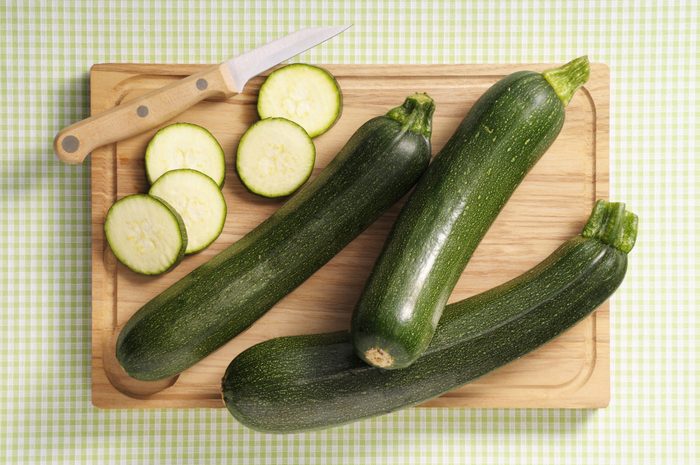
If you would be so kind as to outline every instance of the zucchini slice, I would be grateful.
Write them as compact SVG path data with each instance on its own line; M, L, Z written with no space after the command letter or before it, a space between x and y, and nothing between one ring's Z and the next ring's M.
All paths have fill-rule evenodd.
M294 192L310 177L315 161L315 146L307 133L300 125L283 118L269 118L257 122L247 130L239 142L236 161L236 169L241 180L248 190L256 194L271 198L285 196Z
M178 169L163 174L151 187L149 194L164 200L172 206L182 218L187 232L188 241L185 253L190 254L198 252L210 245L222 233L227 212L227 206L223 195L217 184L210 178L201 172L190 169Z
M281 117L296 122L306 130L310 137L315 137L324 133L335 123L341 113L342 101L342 94L336 79L327 71L319 67L306 64L291 64L278 69L270 74L259 90L257 109L261 119L273 117Z
M124 197L113 204L107 213L104 228L106 239L118 260L130 269L138 273L149 275L160 274L170 270L182 260L187 246L187 234L182 218L166 201L144 194L136 194Z
M218 141L207 129L192 123L175 123L162 128L153 137L146 148L145 161L146 170L149 183L153 184L160 176L169 171L183 168L196 170L205 174L215 181L219 187L223 186L225 175L225 161L224 152Z

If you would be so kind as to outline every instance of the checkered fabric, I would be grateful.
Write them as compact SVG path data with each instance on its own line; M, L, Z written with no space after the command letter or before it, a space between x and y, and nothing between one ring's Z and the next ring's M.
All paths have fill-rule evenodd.
M0 438L0 464L64 463L68 464L185 463L190 464L349 463L608 464L699 464L698 444L698 194L698 50L700 6L694 1L525 1L444 2L408 0L334 3L327 1L192 2L127 0L108 2L63 0L46 3L1 1L0 90ZM413 409L331 430L285 436L258 434L240 425L223 410L98 411L90 403L90 162L73 167L56 161L51 142L58 129L88 115L88 71L91 64L105 62L214 63L306 25L355 24L343 35L296 58L310 63L483 63L564 62L583 53L611 68L611 199L624 201L640 216L640 233L626 280L612 300L611 322L612 402L606 410Z

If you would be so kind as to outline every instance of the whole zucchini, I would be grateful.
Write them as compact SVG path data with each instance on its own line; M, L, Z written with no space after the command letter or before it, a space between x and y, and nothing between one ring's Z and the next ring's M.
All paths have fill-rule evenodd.
M493 289L446 307L431 344L411 367L398 370L386 370L367 365L355 356L348 332L276 338L254 346L237 356L229 366L222 381L223 398L230 413L243 424L259 431L285 433L328 427L387 413L428 400L475 379L528 353L566 330L585 317L609 297L623 280L627 265L627 254L633 247L637 229L637 218L620 204L601 201L597 205L582 234L569 240L541 263L522 275Z
M430 160L430 134L434 103L426 94L416 94L408 97L403 105L369 121L360 127L338 154L316 179L306 185L274 214L245 236L209 261L196 269L142 307L127 323L119 335L116 347L117 359L128 375L141 380L157 380L177 374L202 359L250 326L277 302L304 281L336 254L409 190L424 171Z
M352 320L352 337L358 355L370 364L387 369L406 367L415 361L428 345L447 300L473 252L512 193L558 135L564 121L565 106L578 88L588 80L589 66L587 57L581 57L559 68L541 73L526 71L514 73L497 82L478 100L418 183L399 216L358 302Z

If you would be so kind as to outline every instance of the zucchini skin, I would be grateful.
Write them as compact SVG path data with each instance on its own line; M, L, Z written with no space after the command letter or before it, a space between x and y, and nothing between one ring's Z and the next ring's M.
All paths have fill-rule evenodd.
M412 366L399 370L387 370L367 365L355 356L350 334L345 332L277 338L253 346L236 357L229 366L222 381L223 399L229 411L238 421L255 430L276 433L288 433L329 427L388 413L423 402L464 384L522 356L554 338L588 315L611 295L623 280L627 266L627 254L595 239L576 236L565 243L544 261L518 278L483 293L447 306L431 343L423 355Z
M523 71L511 74L495 84L477 101L421 179L400 214L356 306L352 321L352 337L358 355L368 363L388 369L403 368L413 363L428 346L446 303L469 259L500 211L521 181L559 134L564 121L565 107L550 83L539 73Z
M359 128L328 166L269 218L241 239L161 293L136 312L119 334L116 346L117 359L128 375L141 380L157 380L175 375L201 360L250 326L277 302L303 282L358 235L410 189L427 167L431 155L430 132L434 103L426 94L417 94L407 98L403 105L392 110L385 116L373 118Z

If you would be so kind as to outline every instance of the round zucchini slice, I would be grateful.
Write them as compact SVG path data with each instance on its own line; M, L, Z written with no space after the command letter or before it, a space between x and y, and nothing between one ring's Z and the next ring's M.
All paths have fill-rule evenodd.
M310 177L315 161L315 146L306 131L296 123L283 118L269 118L257 122L247 130L240 140L237 152L236 167L239 177L248 190L256 194L270 198L285 196L294 192Z
M187 234L182 218L166 201L144 194L136 194L124 197L113 204L107 213L104 228L107 241L118 260L130 269L140 274L151 275L160 274L170 270L182 260L187 246Z
M153 137L146 148L145 163L148 180L152 184L166 172L177 169L192 169L202 172L214 180L219 187L223 186L225 175L225 161L224 152L218 141L207 129L192 123L175 123L162 128Z
M149 194L164 200L172 206L182 218L187 232L188 242L185 254L190 254L198 252L210 245L222 233L227 212L227 206L223 195L217 184L209 177L198 171L190 169L179 169L164 173L151 187Z
M291 64L278 69L271 73L260 88L257 107L260 118L282 117L295 122L304 128L311 138L325 133L334 124L340 115L342 104L342 93L336 80L329 72L322 68L306 64Z

